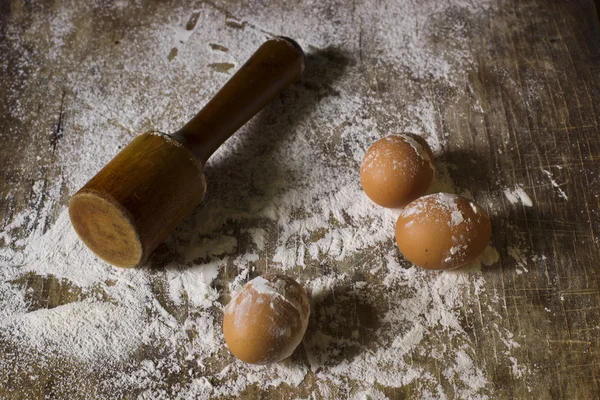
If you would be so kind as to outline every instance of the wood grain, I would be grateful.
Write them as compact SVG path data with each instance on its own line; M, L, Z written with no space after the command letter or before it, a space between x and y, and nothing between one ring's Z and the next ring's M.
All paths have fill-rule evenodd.
M409 76L377 60L378 43L369 42L368 32L377 28L352 22L351 10L343 14L341 24L352 24L360 44L355 54L337 48L319 49L312 65L296 94L305 92L316 98L339 95L331 85L321 83L315 75L339 76L348 68L358 68L367 83L363 95L401 110L424 99L436 105L435 128L448 138L441 159L457 167L449 172L459 188L468 191L485 206L492 204L493 244L500 252L502 262L486 270L486 291L477 296L465 293L462 325L472 340L476 366L486 371L492 399L600 399L600 60L600 31L597 4L589 0L508 0L499 2L492 16L468 27L476 68L467 70L466 90L456 90L429 76ZM16 0L0 3L0 222L4 225L23 210L32 210L26 229L48 230L71 194L61 179L62 167L56 162L70 114L75 112L76 93L66 83L70 64L66 57L51 60L42 50L49 47L44 30L32 31L29 25L65 5L50 1L32 3ZM0 367L0 393L1 398L90 398L111 397L111 391L102 385L105 372L76 361L50 358L40 363L35 353L20 352L0 338ZM116 45L138 27L150 24L182 3L145 0L141 16L127 9L117 17L102 14L102 8L80 8L74 21L79 35L66 43L75 60L90 56L110 60ZM91 296L110 299L100 288L90 294L58 278L29 274L11 284L28 288L30 310L56 307ZM359 330L366 348L374 345L368 341L387 305L365 301L340 288L336 299L351 310L345 324ZM246 398L278 399L304 397L319 392L316 373L310 372L299 387L284 385L264 391L252 386L243 393ZM151 270L152 288L164 308L179 321L184 321L192 311L169 302L161 269ZM267 231L267 246L253 265L256 273L269 272L279 227L262 220L260 227ZM506 348L497 329L508 330L521 346L511 350L520 364L530 372L523 380L498 355ZM303 279L315 278L333 271L349 271L352 259L337 263L313 265L291 271ZM217 192L243 175L236 175L235 156L230 162L208 171L217 179L208 189ZM187 382L186 371L195 367L184 364L180 372L174 372L156 385L170 396L176 396L178 384ZM531 197L535 207L511 205L502 190L520 185ZM238 254L250 249L251 239L242 232L248 227L234 222L223 228L238 237ZM414 398L419 392L410 385L402 388L377 387L389 398ZM380 108L367 106L363 113L393 130L397 123ZM224 302L228 301L227 285L238 273L232 264L215 282ZM443 366L414 354L413 362L436 376L442 376ZM224 350L204 372L213 375L231 361ZM515 242L532 250L525 271L515 256ZM262 116L266 132L279 112L277 103ZM439 26L466 21L465 15L440 15ZM15 36L28 38L18 55L5 39ZM220 5L203 2L226 13L246 6L233 1ZM135 358L141 360L158 356L160 351L148 346L140 349ZM331 397L343 398L349 389L330 384ZM160 246L154 261L157 265L173 256ZM243 30L247 25L223 18L224 27ZM291 2L273 1L282 13L295 5ZM376 252L360 254L361 262L378 260ZM354 280L375 281L377 277L355 273ZM340 358L350 357L359 350L349 346ZM443 382L445 392L459 398L449 383ZM111 65L106 76L118 76L118 66ZM301 115L315 110L296 107L291 112ZM325 306L335 300L331 296L321 300ZM321 146L336 146L335 137ZM133 391L125 397L134 398L141 393ZM138 132L154 126L138 126ZM36 118L18 118L35 113ZM58 183L58 191L48 191Z

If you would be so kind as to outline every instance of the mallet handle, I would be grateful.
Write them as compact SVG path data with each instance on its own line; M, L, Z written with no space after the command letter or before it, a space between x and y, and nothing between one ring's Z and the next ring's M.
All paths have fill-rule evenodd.
M179 130L171 135L189 148L199 159L204 164L219 146L267 104L300 77L304 69L305 56L299 45L291 39L283 37L279 37L265 42L204 107L201 111Z

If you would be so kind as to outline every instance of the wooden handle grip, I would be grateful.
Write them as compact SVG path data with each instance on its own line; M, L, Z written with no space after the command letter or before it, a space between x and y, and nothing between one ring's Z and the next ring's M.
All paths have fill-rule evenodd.
M207 161L220 145L267 104L300 77L304 69L305 56L300 46L290 38L279 37L265 42L206 105L202 110L178 131L171 135L190 149L203 164Z

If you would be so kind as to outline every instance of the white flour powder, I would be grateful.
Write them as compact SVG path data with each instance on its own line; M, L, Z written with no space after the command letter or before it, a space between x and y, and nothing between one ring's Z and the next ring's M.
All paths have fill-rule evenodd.
M111 60L98 59L91 53L68 55L62 52L76 33L74 22L85 7L74 2L32 20L31 30L41 30L51 21L46 53L31 53L29 38L9 26L8 45L14 54L23 54L17 65L28 70L27 84L47 83L49 92L67 92L68 107L52 167L59 179L35 182L31 203L37 211L15 208L2 225L0 259L0 340L45 365L73 359L104 376L93 396L119 397L133 392L146 399L236 396L252 385L264 388L285 384L293 388L306 383L314 397L386 398L380 387L396 388L411 385L411 392L426 398L485 398L493 393L485 366L476 363L472 335L463 328L463 313L498 299L485 291L485 277L477 265L459 271L439 273L421 270L402 260L392 240L397 211L375 207L360 190L358 175L360 161L370 142L392 133L411 132L423 135L438 156L447 145L438 122L434 99L427 95L402 109L383 92L377 77L364 76L365 63L381 64L396 73L434 80L461 92L471 60L466 29L462 24L441 26L448 33L441 38L435 27L457 8L470 18L488 19L489 1L393 1L375 7L367 3L323 9L320 3L298 5L296 12L282 12L257 4L225 12L209 3L198 3L196 10L156 6L162 22L143 20L140 26L123 34ZM159 265L165 253L171 254L163 268L119 269L99 261L78 240L67 217L65 193L74 193L138 132L147 129L172 132L196 112L267 36L266 31L294 37L310 52L305 81L289 90L222 147L207 165L208 194L201 206L176 229L151 262ZM257 266L268 272L286 271L295 276L312 269L316 278L300 280L310 294L313 311L306 336L295 357L274 366L248 366L232 358L225 349L220 326L224 306L216 283L226 270L237 276L226 284L233 292L255 275ZM64 290L81 291L77 296L52 308L30 305L27 277L58 281ZM518 379L527 376L511 353L518 345L505 327L490 327L506 345L496 356ZM22 121L36 121L33 105L20 106L19 87L15 86L10 117ZM454 190L445 165L438 162L434 190ZM43 66L52 61L66 71L64 77L47 76ZM498 260L498 253L490 247L483 258L487 266ZM322 14L333 12L329 19L345 23L323 23ZM118 3L109 12L136 7ZM342 49L331 54L316 51L330 47ZM361 48L366 38L375 48ZM2 365L16 372L19 364ZM189 30L191 16L198 21ZM232 65L231 70L213 66Z
M508 201L512 204L516 204L520 203L526 207L533 207L533 202L529 196L525 191L522 186L518 185L513 188L514 189L507 188L503 190L505 196Z

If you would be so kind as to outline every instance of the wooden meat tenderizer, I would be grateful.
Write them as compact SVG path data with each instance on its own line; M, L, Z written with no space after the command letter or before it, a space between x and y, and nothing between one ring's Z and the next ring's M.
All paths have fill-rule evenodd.
M216 149L230 136L267 104L300 77L304 69L305 56L300 46L291 39L280 37L266 41L207 104L199 113L178 131L171 135L153 132L144 133L138 136L117 155L71 198L69 206L69 215L76 232L84 243L98 256L110 264L121 267L133 267L143 265L150 255L172 230L204 197L206 188L203 166Z

